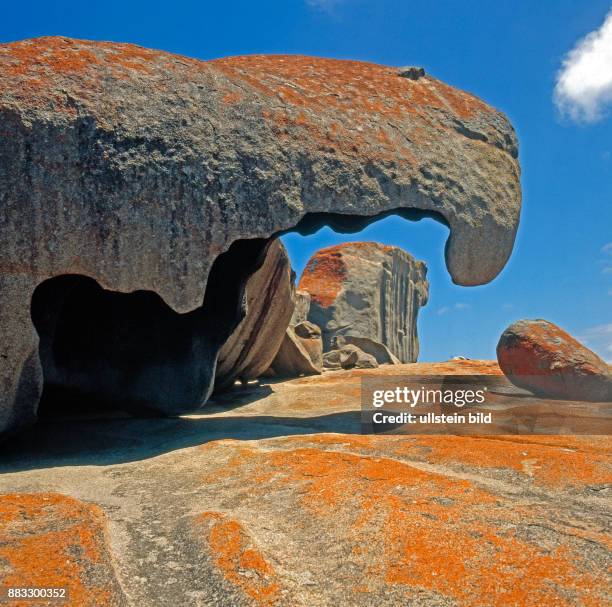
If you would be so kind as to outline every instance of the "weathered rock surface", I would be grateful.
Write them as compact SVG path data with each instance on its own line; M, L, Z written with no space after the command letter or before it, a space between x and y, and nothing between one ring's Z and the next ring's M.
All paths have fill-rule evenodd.
M313 364L317 369L321 370L323 362L322 358L323 354L323 349L321 331L319 327L308 321L304 321L294 326L295 335L299 338L302 345L306 350Z
M106 517L99 506L82 502L69 496L44 492L40 493L8 493L0 496L0 581L3 591L3 603L10 605L21 605L64 604L87 607L107 605L116 606L128 604L116 576L111 558ZM10 587L15 588L32 587L43 589L64 589L65 597L46 600L27 599L23 601L7 599L6 591Z
M269 246L263 265L248 280L245 287L246 307L246 315L219 351L215 379L215 390L228 388L238 379L244 380L255 379L268 369L280 347L294 312L294 277L287 251L280 241L276 240Z
M520 320L509 326L501 336L497 348L497 355L500 368L515 385L525 388L540 396L572 400L599 401L612 401L612 369L608 364L562 329L550 322L540 320Z
M364 352L373 356L379 364L401 364L401 362L385 345L370 338L350 335L337 335L333 340L332 347L335 349L343 347L346 344L351 344L356 346Z
M416 260L401 248L388 246L373 242L352 242L322 249L311 257L300 280L299 289L308 291L311 296L309 320L321 326L325 351L331 350L336 336L353 336L366 338L384 344L401 362L416 362L418 355L417 319L419 308L427 303L428 289L425 263Z
M323 354L323 367L330 370L347 369L365 369L378 367L378 362L374 356L366 353L358 347L352 344L347 344Z
M322 354L323 350L320 329L315 325L306 321L294 327L288 327L280 347L266 374L272 376L287 378L298 377L302 375L321 374L323 366Z
M81 420L38 424L3 447L0 471L0 512L14 507L14 494L61 493L105 514L113 567L131 605L153 607L215 605L271 605L304 607L435 606L518 605L528 607L609 604L610 579L610 441L608 436L361 436L359 397L362 377L476 374L511 387L492 360L378 367L372 370L342 371L221 394L198 414L178 419ZM35 551L11 566L21 571L15 580L36 580L42 563L36 549L59 566L62 555L71 563L88 558L88 551L61 552L66 543L78 546L100 525L97 516L61 516L78 534L63 536L47 533L30 507L19 501L17 527L3 521L2 543L9 529L11 546L30 545ZM508 397L526 414L550 403L532 396ZM66 579L70 590L88 584L92 569L82 568ZM587 404L590 415L609 414L609 405ZM110 574L101 578L104 591L112 587ZM91 566L103 569L106 556ZM563 408L586 406L567 402ZM3 552L1 575L6 575ZM99 605L107 597L101 589Z
M174 414L198 408L211 395L217 353L241 319L243 284L260 263L268 238L294 228L306 234L326 223L340 230L353 230L390 211L410 217L432 215L450 225L445 261L455 283L470 285L491 281L505 265L513 245L520 212L519 168L515 133L505 116L471 95L448 86L428 75L413 80L399 76L397 69L366 63L294 56L246 56L205 62L130 45L47 37L0 45L0 199L2 206L0 269L1 350L0 355L0 431L33 420L43 383L43 369L37 352L39 334L54 335L57 314L34 329L29 309L35 287L56 276L79 275L95 279L110 300L117 293L118 324L101 349L105 353L80 372L112 378L115 393L133 407ZM152 318L165 317L157 344L143 320L139 329L141 358L116 356L132 339L121 340L143 298L149 300ZM87 334L78 323L96 323L89 316L105 313L102 305L72 322L71 335ZM43 312L62 298L52 289L52 302L42 301Z
M310 307L311 298L308 292L297 289L295 291L295 306L292 318L291 319L290 324L294 326L307 320Z

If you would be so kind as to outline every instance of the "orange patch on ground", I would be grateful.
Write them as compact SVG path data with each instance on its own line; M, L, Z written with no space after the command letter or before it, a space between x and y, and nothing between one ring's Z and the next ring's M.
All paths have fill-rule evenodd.
M287 449L273 451L243 448L222 468L221 475L233 479L245 477L255 494L287 496L288 489L303 509L302 524L310 517L321 521L320 525L338 525L338 541L353 543L352 555L362 563L360 593L380 583L425 589L449 597L463 605L483 606L488 605L596 605L608 589L604 570L590 570L581 552L567 542L546 548L520 534L521 525L549 526L546 512L535 506L525 506L477 487L469 481L423 471L403 462L374 454L365 456L338 450L327 450L303 445L336 441L339 449L364 446L370 437L336 436L291 438L283 441Z
M98 506L84 503L65 495L44 493L40 494L7 494L0 496L0 560L6 564L7 573L2 576L2 587L64 587L68 589L69 603L61 603L83 607L108 605L111 601L111 590L103 585L88 585L86 581L92 567L103 565L106 558L106 529L104 515ZM34 603L30 600L10 603L15 607L29 606Z
M531 478L535 484L559 489L612 483L612 447L608 436L525 436L519 435L490 437L417 435L406 436L394 435L381 436L320 434L308 437L308 443L324 447L342 445L347 449L357 449L368 455L382 454L414 458L434 464L461 464L477 470L486 468L511 470ZM289 445L295 439L287 437L286 441Z
M273 568L260 551L256 548L240 523L218 512L205 512L196 517L197 528L204 528L208 534L208 544L216 565L228 581L240 588L259 605L272 605L277 603L280 597L280 588Z
M424 450L426 460L433 463L454 462L477 468L501 468L510 469L533 478L534 483L556 487L578 487L612 482L612 470L609 443L605 446L600 444L597 449L589 449L589 437L563 437L559 446L553 443L561 437L522 437L518 436L489 438L448 436L419 437L417 445ZM406 451L415 450L412 445ZM549 443L549 438L554 442Z
M307 376L291 380L291 385L295 386L304 385L318 385L323 386L332 384L344 393L345 389L352 390L356 389L361 390L359 380L365 376L409 376L432 375L503 375L496 361L480 360L468 360L464 361L451 361L439 363L412 363L397 365L383 365L375 369L360 369L345 371L339 371L327 372L319 376Z

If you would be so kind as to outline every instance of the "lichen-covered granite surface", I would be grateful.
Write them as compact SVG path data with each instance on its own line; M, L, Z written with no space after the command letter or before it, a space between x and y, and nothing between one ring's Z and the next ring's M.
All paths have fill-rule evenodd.
M505 115L471 94L452 87L427 74L403 77L405 70L363 62L284 55L253 55L203 61L127 44L45 37L0 45L0 425L0 433L8 433L35 422L45 371L38 352L56 325L66 284L56 279L68 275L86 277L114 295L147 291L166 327L175 320L183 325L152 344L145 335L114 348L114 329L96 335L96 341L108 343L111 351L94 364L96 384L83 389L109 401L131 401L133 411L146 409L172 415L195 411L211 395L218 352L241 318L242 289L272 237L293 230L308 234L324 225L352 233L390 212L409 218L433 217L450 228L444 258L453 281L462 285L486 284L500 273L512 252L520 216L521 194L517 137ZM105 315L100 310L76 306L95 319ZM34 294L40 305L40 314L30 314ZM168 351L168 342L175 340L178 356ZM139 350L125 362L126 349ZM139 315L126 322L138 326Z
M239 390L211 403L197 415L172 419L48 419L2 447L0 487L0 575L4 585L67 585L72 605L271 605L294 606L428 605L598 606L609 604L611 443L608 436L366 436L359 434L359 393L361 375L474 373L499 378L499 369L493 362L463 361L339 372ZM539 399L516 396L526 408L541 406Z

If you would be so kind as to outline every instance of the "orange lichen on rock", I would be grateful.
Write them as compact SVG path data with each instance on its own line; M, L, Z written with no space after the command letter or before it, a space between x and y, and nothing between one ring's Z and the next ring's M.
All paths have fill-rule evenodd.
M513 470L521 474L532 478L535 484L559 487L579 487L609 483L612 482L611 452L609 442L594 449L589 448L590 437L563 437L562 445L548 444L548 439L557 437L540 436L529 441L524 441L522 436L493 437L427 436L419 438L417 444L423 451L427 461L449 463L454 462L478 468L496 468Z
M204 61L127 44L80 40L63 37L42 37L0 45L0 74L5 84L5 94L29 103L34 107L49 109L77 117L75 102L87 100L94 102L102 96L108 99L121 83L131 80L134 87L123 94L124 101L141 94L143 77L147 79L147 86L166 94L175 94L177 86L192 85L209 92L225 106L236 106L239 113L257 107L259 116L270 125L276 137L308 142L321 151L400 162L419 168L420 164L414 144L431 144L432 138L447 136L462 121L485 124L496 111L472 95L452 88L431 77L423 77L415 81L400 77L396 68L364 62L335 60L304 56L256 55ZM502 139L491 122L477 137L503 147ZM121 113L121 106L112 111ZM470 145L478 143L470 139Z
M6 564L2 569L1 584L3 588L12 587L67 588L68 604L81 607L115 604L120 592L114 576L108 552L105 517L99 507L81 502L71 497L50 493L34 494L7 494L0 496L0 560ZM11 602L14 607L32 605L32 600Z
M298 127L304 136L328 151L369 156L375 153L378 159L397 160L419 166L411 144L431 142L432 131L441 132L454 128L451 123L443 128L439 122L440 115L445 115L447 121L474 121L480 116L490 117L496 111L472 95L452 88L429 76L413 80L400 77L398 69L366 62L328 59L295 55L252 55L219 59L209 62L212 67L220 71L231 81L250 88L264 99L278 99L283 106L265 114L281 129L278 133L281 137L288 133L291 126ZM411 129L398 136L397 128L408 115L416 119ZM420 141L418 122L428 128L428 140ZM480 134L483 140L497 138L496 134ZM327 129L322 123L321 116L329 117Z
M606 550L602 535L574 533L561 523L550 524L550 512L542 505L524 502L481 488L470 480L426 470L375 451L367 455L348 451L363 450L369 441L380 448L388 437L353 437L338 435L288 438L277 442L278 449L242 448L239 456L223 466L223 478L233 483L247 483L254 496L277 496L300 522L300 532L310 529L314 536L305 541L304 558L308 551L308 544L331 533L339 550L350 555L355 579L347 582L347 592L366 592L383 584L389 589L405 588L407 599L416 591L427 591L464 605L596 605L607 589L605 570L592 566L580 549L580 541L596 542L600 551ZM533 535L534 529L553 534L546 541Z
M356 119L361 112L396 115L406 112L419 112L424 104L440 110L450 110L461 117L471 117L480 112L489 113L493 110L477 98L467 93L457 91L430 77L421 78L416 81L400 77L397 69L366 62L327 59L295 55L252 55L241 57L232 57L214 60L212 64L234 79L243 81L264 94L281 98L285 101L316 111L333 107L353 109Z
M106 66L111 75L114 68L139 71L145 73L154 73L154 63L169 60L179 60L188 66L196 66L203 63L197 60L150 49L131 44L104 42L94 42L63 37L48 36L4 44L0 44L0 55L6 62L2 69L6 75L17 76L28 74L46 74L49 78L52 74L73 75L84 75ZM52 85L52 79L46 83Z
M394 435L374 436L368 435L347 437L336 435L316 435L308 441L323 448L335 448L339 445L347 445L367 455L382 452L395 456L406 457L434 464L457 465L480 471L488 469L510 470L529 478L534 484L562 489L608 484L612 482L612 447L607 436L549 436L545 435L525 436L520 435L487 437L483 436L404 436ZM288 437L287 442L291 443L292 439Z
M316 252L308 263L299 282L298 289L309 292L313 301L324 307L331 305L341 290L343 281L347 275L347 265L344 259L352 254L357 254L361 251L370 253L374 250L391 251L393 247L373 242L352 242L323 248Z
M612 402L612 368L600 357L555 324L541 319L517 321L508 327L501 336L497 348L497 355L500 367L512 382L539 395L571 400L579 400Z
M215 564L227 581L237 586L258 605L271 605L278 604L281 589L274 570L266 558L254 544L249 535L238 521L232 519L219 512L204 512L195 518L197 533L204 531L207 535L207 544Z
M342 253L338 247L330 247L319 250L310 260L303 273L299 283L298 289L311 293L312 300L324 307L331 305L342 288L342 283L346 275L346 266L342 258Z

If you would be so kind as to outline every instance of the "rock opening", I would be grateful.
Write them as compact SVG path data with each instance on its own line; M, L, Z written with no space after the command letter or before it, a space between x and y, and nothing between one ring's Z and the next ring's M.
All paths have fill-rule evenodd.
M218 257L211 272L202 306L187 314L176 313L156 293L149 291L122 293L104 289L93 279L79 275L64 275L47 280L39 285L32 298L31 316L40 339L39 354L43 370L44 384L40 413L51 414L56 408L81 410L120 409L139 414L176 414L195 409L206 401L210 394L218 350L244 316L242 293L247 278L256 269L267 244L263 239L238 241Z
M32 298L31 317L40 339L39 352L44 382L39 414L45 416L67 413L102 412L110 410L121 410L140 415L176 415L195 410L207 401L212 391L219 352L245 315L244 289L247 281L262 265L267 249L280 233L268 239L248 239L236 241L228 250L217 258L210 273L202 306L183 315L174 311L157 293L150 291L124 293L104 289L95 279L80 275L62 275L44 281L36 289ZM306 236L327 225L338 233L355 233L394 212L373 216L309 213L290 230ZM394 213L410 220L432 217L444 223L442 216L429 212L399 210Z

